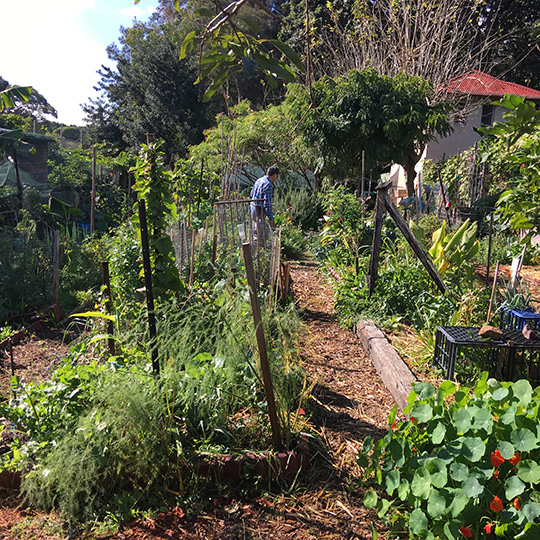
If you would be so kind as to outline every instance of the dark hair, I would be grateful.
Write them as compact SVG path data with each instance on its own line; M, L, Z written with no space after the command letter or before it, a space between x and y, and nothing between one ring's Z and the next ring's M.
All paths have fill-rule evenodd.
M270 166L267 171L267 176L270 177L276 174L279 174L279 168L276 166Z

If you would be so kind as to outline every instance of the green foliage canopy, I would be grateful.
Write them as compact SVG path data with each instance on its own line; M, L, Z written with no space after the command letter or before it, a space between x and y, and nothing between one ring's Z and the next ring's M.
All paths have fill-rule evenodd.
M400 74L395 77L380 76L372 69L361 71L351 70L347 76L332 79L326 76L315 83L310 92L307 88L299 86L292 88L288 98L308 144L316 145L321 153L321 170L326 174L343 176L359 174L363 151L365 155L366 170L375 178L388 168L393 162L401 164L406 169L408 189L413 196L414 166L420 158L426 143L437 134L447 134L450 130L448 114L451 107L445 103L430 105L429 99L432 95L432 88L429 82L422 78Z

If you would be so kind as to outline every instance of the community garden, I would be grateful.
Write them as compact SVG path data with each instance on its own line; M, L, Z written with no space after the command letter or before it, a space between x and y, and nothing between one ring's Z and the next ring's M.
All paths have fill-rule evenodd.
M508 309L535 309L537 282L527 277L539 259L533 240L538 224L538 113L532 104L507 96L501 103L507 110L504 122L487 129L472 161L463 155L431 166L422 179L433 195L422 204L397 210L442 281L437 284L393 217L385 213L377 224L378 192L375 180L360 194L357 182L337 181L329 175L343 150L329 133L320 135L329 149L321 176L306 174L316 132L305 92L298 89L282 107L271 107L257 115L240 103L235 121L225 117L189 155L169 166L161 142L148 139L137 157L99 158L70 153L52 167L54 180L88 198L88 184L77 186L69 178L86 178L92 195L78 206L58 196L44 206L35 192L3 193L2 204L16 207L19 222L1 228L2 378L0 472L10 487L20 484L19 498L28 508L59 512L68 529L79 534L113 534L132 518L151 520L173 508L178 519L203 515L226 494L233 501L265 500L270 507L304 497L326 500L325 484L319 477L337 466L336 456L347 447L346 429L339 445L325 438L325 422L355 379L344 374L321 382L307 360L306 324L324 313L294 296L311 292L300 274L317 263L325 276L327 318L337 317L342 330L349 333L361 319L371 319L384 331L418 378L405 411L391 410L390 395L373 388L380 383L372 370L360 393L370 398L374 411L362 416L361 448L355 448L341 487L351 504L339 508L352 519L361 514L364 535L426 538L499 537L537 538L540 507L537 486L540 481L537 378L538 362L533 344L505 379L493 363L473 365L464 348L452 382L433 364L438 327L501 327ZM266 158L278 161L295 149L299 173L285 175L274 196L277 228L264 250L254 249L248 206L250 180L239 151L260 151L260 141L249 127L260 123L266 141L284 129L282 122L296 123L302 114L308 126L305 137L295 136ZM14 361L21 333L47 330L70 341L42 374L29 377ZM376 83L390 93L424 87L414 80L401 80L395 88L369 71L342 82L339 92ZM335 88L325 80L313 93L321 104ZM503 270L517 256L523 265L514 282ZM482 195L471 201L470 185L482 183ZM295 528L280 536L303 538ZM326 361L343 353L326 349ZM349 527L346 538L362 534ZM361 363L349 356L343 364ZM310 273L313 289L320 284ZM379 261L373 273L374 250ZM223 151L225 129L229 143ZM308 517L300 521L309 530Z

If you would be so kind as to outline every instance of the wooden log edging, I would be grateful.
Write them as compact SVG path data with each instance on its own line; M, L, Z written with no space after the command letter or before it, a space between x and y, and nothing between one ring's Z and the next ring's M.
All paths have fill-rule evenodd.
M389 342L383 333L373 322L361 320L357 325L356 332L364 349L381 378L386 387L394 398L400 410L403 411L407 405L407 397L412 390L412 385L417 379Z

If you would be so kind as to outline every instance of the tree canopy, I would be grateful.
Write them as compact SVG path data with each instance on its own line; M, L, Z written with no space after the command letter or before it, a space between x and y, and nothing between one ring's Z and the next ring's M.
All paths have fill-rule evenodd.
M192 59L178 59L183 32L179 19L166 21L156 20L146 24L137 22L131 29L121 29L120 46L110 45L107 50L109 58L116 63L116 69L102 67L99 73L101 77L98 87L101 93L99 98L91 101L83 107L90 123L89 135L93 143L103 143L115 151L130 149L136 151L146 141L146 133L153 133L155 137L167 141L165 151L168 156L184 154L188 145L199 142L204 128L208 126L206 111L207 106L200 101L198 88L193 84L196 78L196 67Z
M407 173L407 187L410 195L414 195L414 166L421 157L425 144L437 134L449 133L449 105L445 103L429 104L434 90L426 79L399 74L394 77L378 75L372 68L364 71L351 70L348 75L334 79L326 76L312 85L311 94L307 88L298 85L292 89L288 98L308 144L316 145L321 154L321 169L323 173L337 177L358 176L364 154L366 171L375 179L394 162L402 165Z

